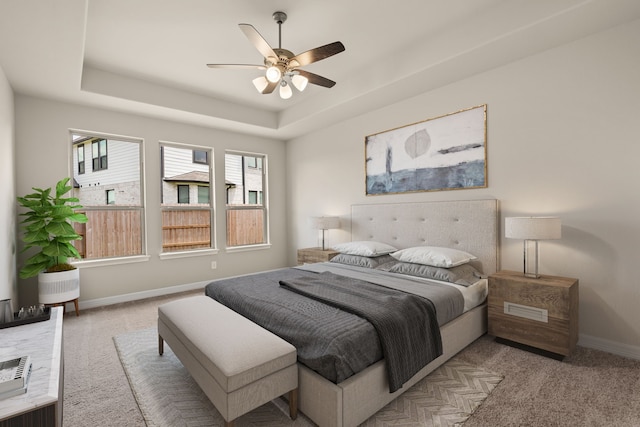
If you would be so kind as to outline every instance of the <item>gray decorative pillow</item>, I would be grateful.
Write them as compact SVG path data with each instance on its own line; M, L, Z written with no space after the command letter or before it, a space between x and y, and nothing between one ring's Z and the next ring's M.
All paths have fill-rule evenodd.
M340 253L331 259L330 262L338 263L355 266L370 268L375 268L384 263L394 260L391 256L387 254L379 256L373 257L346 254Z
M444 281L464 286L469 286L475 283L484 277L476 268L471 265L467 264L449 268L434 267L428 265L402 262L398 262L391 267L388 271L396 273L411 275L413 276Z

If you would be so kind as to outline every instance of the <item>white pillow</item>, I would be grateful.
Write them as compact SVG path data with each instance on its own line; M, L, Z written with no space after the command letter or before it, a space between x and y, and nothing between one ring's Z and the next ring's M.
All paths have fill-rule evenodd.
M473 255L463 251L449 248L426 246L419 246L400 250L391 254L391 256L402 262L406 262L426 265L444 268L449 268L464 264L478 258Z
M373 257L388 254L398 250L394 247L383 243L372 241L355 241L333 245L333 249L341 253L353 255L366 256Z

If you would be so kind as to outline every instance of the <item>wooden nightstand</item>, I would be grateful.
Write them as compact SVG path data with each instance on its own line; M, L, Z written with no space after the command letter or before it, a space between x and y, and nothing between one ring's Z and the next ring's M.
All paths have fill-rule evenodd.
M326 262L334 257L340 253L331 249L321 250L323 249L318 247L316 248L312 248L298 249L297 254L297 261L298 265L322 262Z
M488 333L497 337L565 356L570 355L575 348L578 338L578 312L579 286L578 279L543 275L537 279L525 277L522 273L511 271L501 271L489 276L488 307Z

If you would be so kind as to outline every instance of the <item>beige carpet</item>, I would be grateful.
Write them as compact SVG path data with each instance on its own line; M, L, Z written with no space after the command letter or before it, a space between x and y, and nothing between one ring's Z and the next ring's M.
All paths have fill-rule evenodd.
M640 362L600 351L579 347L571 357L561 362L496 343L492 336L483 336L456 356L458 360L486 370L503 374L505 378L465 423L463 427L542 426L596 426L633 427L640 426ZM113 336L155 326L157 319L157 305L203 291L198 291L81 311L79 318L68 312L64 320L64 427L103 426L144 427L145 423L134 397L113 343Z
M147 425L151 427L194 426L220 426L225 424L222 418L167 345L164 356L158 356L156 328L149 328L116 336L114 342L131 387ZM401 424L408 427L452 426L461 424L476 410L501 380L502 376L453 359L429 375L365 422L364 426L387 426ZM288 407L281 399L277 399L239 418L236 424L240 426L313 426L314 424L302 414L293 422L288 416Z

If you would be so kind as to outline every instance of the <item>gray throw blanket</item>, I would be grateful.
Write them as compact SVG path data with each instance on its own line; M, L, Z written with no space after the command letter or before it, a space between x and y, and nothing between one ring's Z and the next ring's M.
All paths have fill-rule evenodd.
M434 305L427 299L360 280L325 272L315 277L302 277L279 281L282 287L365 318L374 326L379 336L387 369L390 393L395 391L427 364L442 354L442 343Z

